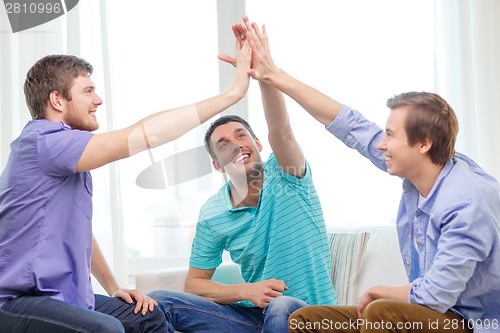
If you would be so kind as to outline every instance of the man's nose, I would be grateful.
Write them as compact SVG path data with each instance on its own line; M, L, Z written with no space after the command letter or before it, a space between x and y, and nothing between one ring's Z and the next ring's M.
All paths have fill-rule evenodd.
M96 105L102 105L103 103L102 99L96 94L95 93L95 97L93 103Z
M230 144L232 148L232 150L236 152L236 151L240 151L242 147L240 144L234 142L230 142Z
M382 137L382 140L378 143L377 148L380 150L386 150L386 145L387 142L386 139L385 135L383 139Z

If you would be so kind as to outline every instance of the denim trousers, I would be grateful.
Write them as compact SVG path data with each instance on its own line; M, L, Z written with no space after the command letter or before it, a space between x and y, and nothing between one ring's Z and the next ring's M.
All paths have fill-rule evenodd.
M134 315L135 302L129 304L121 299L102 295L95 295L96 306L94 311L90 310L57 300L47 296L23 296L7 301L0 309L0 332L5 333L71 333L75 332L92 333L102 332L111 333L137 333L166 333L166 323L164 314L156 307L153 312L148 312L144 317L140 312Z
M224 333L228 332L245 333L254 333L258 332L269 333L283 333L288 332L288 317L294 311L307 305L304 301L288 296L280 296L271 301L265 308L242 306L235 304L219 304L201 296L185 293L166 290L157 290L148 294L158 302L158 307L164 311L168 327L168 333L178 331L186 333L194 332L213 333Z

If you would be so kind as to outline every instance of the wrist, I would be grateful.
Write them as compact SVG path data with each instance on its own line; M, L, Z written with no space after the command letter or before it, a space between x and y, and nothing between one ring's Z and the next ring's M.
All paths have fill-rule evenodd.
M368 289L368 294L372 299L376 299L381 298L381 294L380 290L381 286L379 285L374 285Z
M114 296L121 288L117 285L115 285L113 286L108 288L107 291L110 296Z
M263 75L261 80L259 81L272 85L278 85L282 80L283 75L285 75L285 72L279 68L278 67L274 67L274 68L264 75Z
M237 85L233 84L230 88L223 93L224 97L228 102L229 105L232 105L236 103L244 97L246 92L238 87Z
M235 285L235 287L237 298L237 299L242 300L249 300L248 294L249 294L248 292L250 285L249 283L241 283L243 284Z

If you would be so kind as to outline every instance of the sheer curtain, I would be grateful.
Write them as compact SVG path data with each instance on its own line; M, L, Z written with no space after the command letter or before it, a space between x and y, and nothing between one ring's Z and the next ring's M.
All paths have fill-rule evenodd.
M247 9L250 19L266 26L274 62L288 73L337 100L358 110L368 119L384 128L389 111L385 106L386 99L396 94L413 90L434 91L433 3L429 1L369 0L331 1L313 0L306 2L299 0L288 0L285 8L279 1L253 0L247 2ZM312 175L321 201L327 227L338 227L394 224L401 193L401 181L376 168L356 151L349 149L291 99L285 97L295 135L311 167ZM250 122L263 142L267 143L267 134L258 87L252 83L249 100L250 110ZM269 153L270 149L266 144L263 153Z
M72 10L65 15L47 23L19 33L11 33L6 12L0 9L0 70L1 74L0 89L0 127L0 168L4 167L8 158L10 142L16 138L26 123L31 118L24 100L23 86L26 72L37 60L49 54L72 54L84 58L94 66L93 80L104 103L98 112L100 127L99 132L112 130L114 121L111 94L112 90L109 71L107 28L106 1L90 0L92 1L82 1ZM126 253L122 227L120 201L120 191L116 181L117 165L109 165L93 171L94 189L93 201L94 209L93 231L117 280L124 286L128 285L127 276ZM94 280L95 291L104 292L100 287Z
M435 76L436 91L446 99L455 110L459 119L460 127L457 149L467 154L497 179L500 179L500 132L498 128L500 124L500 44L498 40L500 33L500 1L494 0L435 0L436 39Z

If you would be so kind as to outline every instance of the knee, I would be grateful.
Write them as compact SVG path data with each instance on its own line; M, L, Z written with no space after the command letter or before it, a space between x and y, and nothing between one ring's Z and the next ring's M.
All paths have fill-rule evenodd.
M307 305L307 303L303 301L293 297L287 296L281 296L276 298L269 303L267 307L267 311L265 312L287 313L288 315L301 308Z
M123 324L117 319L111 316L107 316L101 320L94 322L92 326L91 331L96 332L123 333L125 333L125 330Z
M152 312L148 311L141 326L143 327L143 332L167 332L167 318L165 313L159 308L156 306Z
M307 320L310 307L305 307L297 310L296 310L289 315L289 322L303 322Z
M182 293L166 290L156 290L149 293L147 295L154 299L158 304L159 312L163 313L163 317L168 316L169 311L181 296Z
M395 302L391 300L385 299L378 299L371 302L364 308L363 313L363 318L369 321L373 321L373 322L381 320L385 318L390 311L390 310L395 308Z
M307 306L299 309L290 314L288 318L288 332L305 332L305 327L313 325L317 321L319 317L316 311L319 307L317 306Z
M185 296L185 294L181 292L172 291L168 290L157 290L150 292L147 294L157 302L160 309L167 309L171 306L177 303L179 299L183 299Z
M162 326L166 321L165 313L159 308L157 307L156 306L152 312L148 312L148 320L151 322L155 323L155 325Z

